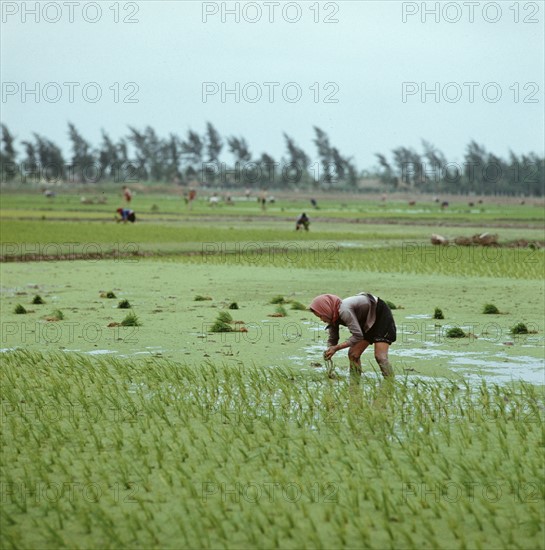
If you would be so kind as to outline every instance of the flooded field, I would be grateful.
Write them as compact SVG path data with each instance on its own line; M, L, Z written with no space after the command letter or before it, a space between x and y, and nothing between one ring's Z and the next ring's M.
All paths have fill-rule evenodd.
M82 241L94 231L97 249L115 250L102 258L81 255L10 259L0 265L2 429L3 548L131 547L160 548L276 547L457 548L538 548L543 538L543 425L545 405L543 250L531 248L501 249L500 254L460 249L443 253L429 248L423 228L360 224L355 228L324 221L308 239L286 231L280 216L248 228L248 222L226 221L214 238L208 219L187 224L155 222L132 236L146 239L130 244L147 255L126 256L115 253L131 242L108 243L102 222L51 221L39 226L42 242L9 242L11 253L61 242L68 228ZM381 379L371 346L362 357L363 377L350 377L346 351L337 353L329 366L323 358L327 335L324 325L307 310L291 309L295 301L306 306L318 294L333 293L346 297L366 290L392 303L398 334L389 354L396 375L394 382ZM227 312L232 317L231 332L211 332L216 319ZM487 304L496 306L496 314L483 313ZM23 231L10 234L27 241Z

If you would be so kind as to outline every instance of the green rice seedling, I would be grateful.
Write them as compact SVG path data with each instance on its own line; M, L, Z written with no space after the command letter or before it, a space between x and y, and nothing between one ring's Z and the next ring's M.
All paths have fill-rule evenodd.
M61 310L57 309L50 314L47 318L48 321L59 321L64 319L64 314Z
M265 370L259 365L201 363L181 364L172 361L82 357L68 354L48 355L18 351L4 354L0 377L5 405L2 441L14 442L4 446L2 480L6 487L19 483L25 489L51 487L50 496L58 479L102 480L100 503L75 499L57 507L55 501L36 509L31 496L18 491L6 492L3 537L9 547L12 536L18 547L31 547L37 535L48 545L58 546L46 530L46 524L68 539L77 529L82 547L95 547L102 539L124 548L138 537L142 545L160 547L180 545L202 548L247 546L328 548L332 546L381 548L420 547L426 539L437 548L541 547L540 514L543 492L534 488L542 476L542 448L543 388L527 384L481 385L466 381L422 380L400 376L391 390L373 376L355 390L344 376L332 385L322 374L283 364ZM482 486L476 485L474 501L463 488L483 479L482 484L502 468L512 487L500 502L479 502ZM172 511L200 521L186 521L181 528L165 529L161 520ZM247 487L247 493L223 495L222 482L230 490ZM303 493L296 507L293 502L295 481ZM102 447L101 461L88 461L91 452ZM75 405L60 415L50 405ZM483 530L478 530L473 514L480 514ZM204 481L212 491L203 502ZM338 505L327 505L331 496L339 497ZM262 497L249 504L255 489ZM439 491L449 486L448 501ZM60 546L70 545L70 540L57 541ZM509 446L509 458L500 447ZM471 525L464 531L464 516ZM352 428L360 424L358 438ZM136 409L134 418L125 411ZM362 520L354 524L354 513ZM373 405L381 397L381 407Z
M441 309L437 307L434 309L433 319L444 319L444 315Z
M213 297L201 295L197 295L194 297L194 301L211 301Z
M45 523L45 528L49 535L48 538L55 547L62 548L66 546L65 542L61 535L58 533L57 529L48 523Z
M117 307L120 309L128 309L132 307L130 303L127 299L124 299L119 302Z
M385 302L391 310L393 310L398 309L397 305L391 301L387 300L385 300Z
M305 305L298 301L292 300L291 303L291 309L294 310L305 311L308 309Z
M519 322L510 329L511 334L528 334L529 332L527 326L523 322Z
M447 328L446 334L445 332L447 338L463 338L467 336L465 332L459 327L452 327L448 329Z
M64 318L64 314L60 309L56 309L53 313L54 316L60 321L62 321Z
M284 297L280 295L278 295L272 298L271 299L269 303L272 304L282 304L286 303L286 301Z
M278 316L285 317L287 316L287 312L285 308L281 305L279 303L275 309L275 314Z
M485 314L498 314L500 313L497 307L493 304L487 303L489 304L485 304L483 307L482 313Z
M45 302L40 295L35 295L35 296L32 301L32 304L36 305L40 305L45 303Z
M214 323L210 328L210 332L218 333L223 332L233 332L233 328L230 324L220 320L221 319L217 319Z
M27 312L27 310L21 304L17 304L14 309L14 313L17 314L26 314Z
M233 322L233 318L229 312L225 311L220 311L217 316L217 320L224 323L231 323Z
M130 312L132 313L127 314L125 318L121 321L121 326L130 327L134 327L141 326L141 322L139 320L137 316L134 312Z

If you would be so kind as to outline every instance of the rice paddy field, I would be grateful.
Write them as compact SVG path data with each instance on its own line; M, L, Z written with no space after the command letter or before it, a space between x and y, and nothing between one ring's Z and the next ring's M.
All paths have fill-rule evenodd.
M140 189L133 200L136 224L115 224L112 214L120 204L119 192L107 188L87 194L107 203L82 204L79 194L64 192L49 200L37 192L3 191L0 204L1 255L1 517L1 548L205 548L540 549L545 547L544 201L451 198L443 211L431 197L387 197L332 195L318 196L319 210L310 207L309 197L279 193L263 212L255 200L233 195L234 204L210 206L202 193L190 210L178 194ZM389 352L396 379L383 381L370 348L362 355L363 377L349 376L346 351L337 352L330 367L323 360L327 332L306 307L317 294L331 293L346 297L366 290L392 303L399 336ZM498 247L458 245L452 239L484 233L498 234ZM304 210L311 219L310 232L295 232L295 219ZM451 238L449 246L432 246L432 233Z

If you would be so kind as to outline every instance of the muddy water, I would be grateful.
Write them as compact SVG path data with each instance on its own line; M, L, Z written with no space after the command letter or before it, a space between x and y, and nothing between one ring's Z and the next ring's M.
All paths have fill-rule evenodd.
M401 306L393 312L398 328L398 339L391 348L391 359L398 373L411 376L488 377L501 381L513 379L545 384L544 364L543 287L535 281L406 275L399 273L367 273L333 270L308 270L238 265L223 266L191 265L140 260L133 262L99 261L50 262L1 265L2 285L0 296L2 311L1 349L5 352L15 348L42 351L59 351L143 358L157 356L184 362L212 361L220 363L292 366L317 370L315 363L322 363L327 336L322 324L309 312L292 310L286 305L287 317L274 319L275 305L269 303L271 298L280 294L307 304L318 294L329 292L345 297L366 289ZM244 322L248 332L213 334L208 330L218 314L236 300L240 309L230 311L234 319ZM116 308L120 299L128 299L142 323L140 327L107 327L112 322L119 323L129 311ZM361 356L365 375L374 376L377 368L371 347ZM333 357L337 373L344 377L348 371L347 351L341 351ZM521 320L538 333L518 337L509 334L510 327ZM460 326L475 337L454 340L445 337L448 326ZM482 315L482 304L495 302L504 315ZM57 323L44 320L55 308L64 312L65 318ZM446 320L434 321L431 317L435 307L442 307ZM30 313L16 316L12 310L20 302ZM42 305L31 305L34 294L40 294L46 303ZM101 298L99 293L114 290L117 299ZM211 301L199 302L193 299L199 294L213 297ZM343 329L341 339L350 335Z

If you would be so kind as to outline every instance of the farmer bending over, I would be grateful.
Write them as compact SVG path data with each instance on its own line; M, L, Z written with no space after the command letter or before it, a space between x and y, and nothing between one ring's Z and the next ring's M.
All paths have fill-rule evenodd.
M324 353L324 358L329 361L337 351L347 348L351 374L362 374L360 356L370 344L374 345L375 358L384 377L393 377L393 370L388 358L389 347L396 339L396 326L390 309L384 301L368 293L362 292L355 296L350 297L343 300L336 295L324 294L316 297L311 303L309 309L326 324L329 332L328 348ZM340 325L346 326L351 331L351 337L339 345L339 329Z
M296 222L296 226L295 228L297 231L303 228L307 231L309 230L310 221L306 213L302 213L297 219Z
M135 213L132 209L124 208L118 208L116 211L117 214L116 216L116 220L118 223L122 221L124 224L128 221L134 223L136 219ZM119 218L117 215L118 215L122 217Z

